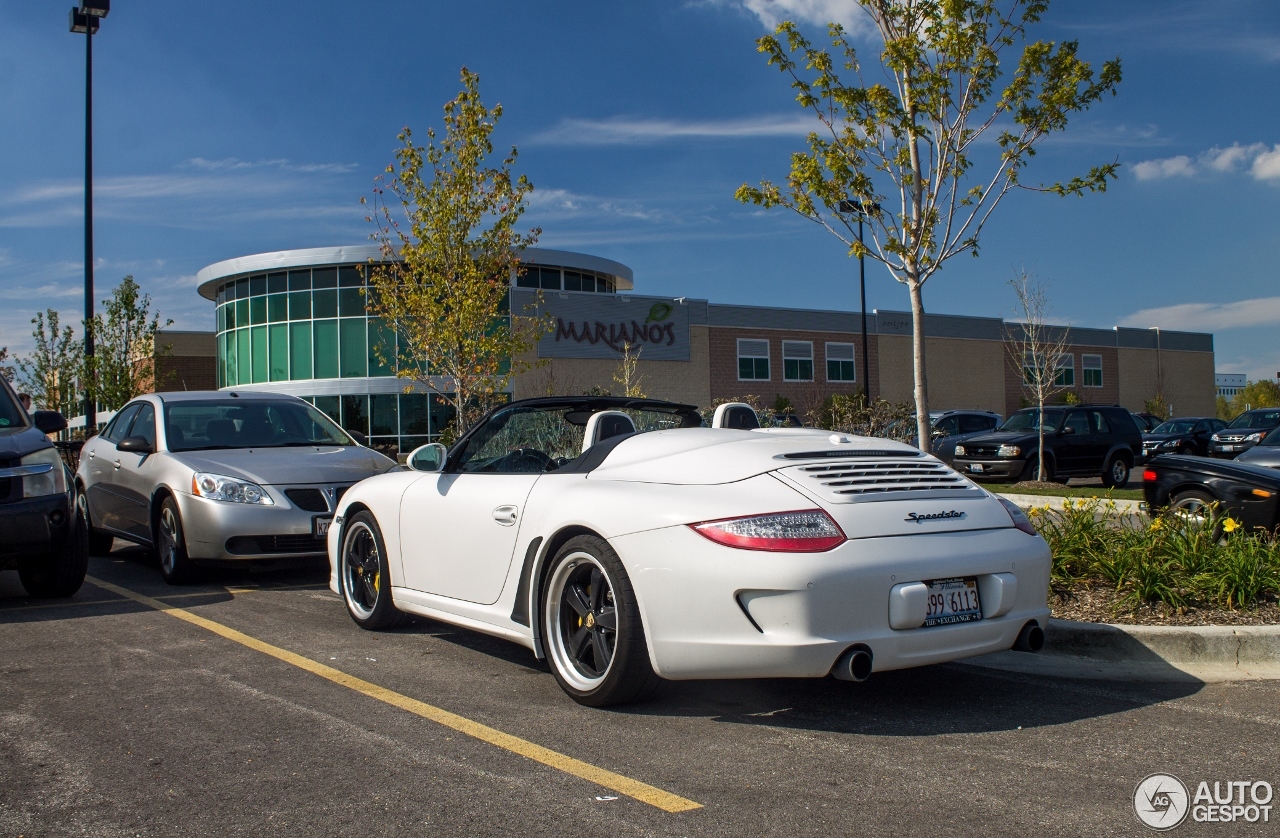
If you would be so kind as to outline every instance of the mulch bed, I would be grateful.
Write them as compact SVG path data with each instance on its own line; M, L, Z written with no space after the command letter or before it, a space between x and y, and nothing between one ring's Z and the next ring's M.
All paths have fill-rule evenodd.
M1172 626L1247 626L1280 625L1280 603L1269 601L1261 604L1254 610L1228 610L1215 607L1187 606L1175 609L1161 603L1140 605L1136 609L1130 604L1122 602L1123 596L1107 585L1080 584L1067 591L1051 590L1048 598L1053 617L1066 620L1133 625Z

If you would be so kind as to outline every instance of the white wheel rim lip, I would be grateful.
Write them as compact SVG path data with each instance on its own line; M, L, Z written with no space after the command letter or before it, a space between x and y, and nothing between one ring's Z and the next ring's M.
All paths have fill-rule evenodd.
M547 635L544 639L548 654L563 680L578 691L588 692L598 687L610 674L618 656L616 650L604 673L596 678L585 677L575 666L565 644L564 638L559 628L559 612L565 584L573 571L584 563L590 563L600 570L609 587L613 589L613 582L603 564L594 556L582 550L570 555L558 565L548 583L545 604L543 625ZM616 592L614 608L618 607Z
M354 583L352 570L348 559L350 547L354 538L362 531L368 533L376 545L376 539L371 529L364 522L354 522L344 534L342 547L340 572L344 599L349 609L361 619L367 619L373 614L373 608L366 608L353 598L351 591Z

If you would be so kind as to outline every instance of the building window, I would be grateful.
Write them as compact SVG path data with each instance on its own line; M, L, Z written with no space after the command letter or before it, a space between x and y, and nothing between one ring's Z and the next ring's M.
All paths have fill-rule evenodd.
M1056 386L1065 387L1075 387L1074 355L1068 354L1060 357L1057 371L1054 382Z
M1103 386L1103 381L1102 358L1100 355L1082 355L1082 367L1083 387L1099 388Z
M738 366L738 380L770 380L769 364L769 340L738 339L737 344Z
M827 381L833 381L852 382L856 380L855 351L853 343L827 343L825 347L827 371Z
M813 342L788 341L783 340L782 349L784 365L784 381L813 381Z

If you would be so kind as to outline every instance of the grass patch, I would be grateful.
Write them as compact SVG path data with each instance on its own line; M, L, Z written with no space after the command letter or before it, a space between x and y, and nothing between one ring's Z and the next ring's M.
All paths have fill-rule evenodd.
M1048 542L1053 555L1051 585L1061 597L1076 588L1103 585L1116 592L1118 609L1159 603L1174 609L1211 606L1228 610L1253 610L1280 597L1280 536L1264 530L1246 532L1236 520L1214 514L1198 517L1177 515L1167 510L1151 519L1108 515L1108 500L1092 498L1066 502L1061 510L1035 506L1027 512L1035 527Z
M1021 494L1041 496L1084 498L1138 500L1146 499L1142 489L1109 489L1102 487L1082 487L1060 486L1053 488L1020 487L1016 484L982 484L985 489L1002 494Z

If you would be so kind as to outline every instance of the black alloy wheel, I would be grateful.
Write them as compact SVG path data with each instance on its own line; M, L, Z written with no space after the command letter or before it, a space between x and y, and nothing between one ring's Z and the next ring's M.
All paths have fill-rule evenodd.
M357 625L368 630L383 630L399 624L405 616L394 606L383 538L375 518L369 511L361 511L352 517L344 528L341 545L339 579L342 595L349 614Z
M166 497L161 505L156 526L156 548L160 562L161 572L166 582L172 585L188 584L197 577L197 568L188 555L180 513L176 500L172 497Z
M621 561L605 540L590 534L571 538L551 560L541 598L541 627L543 645L553 674L564 691L582 705L600 707L642 700L656 693L663 683L652 669L636 596Z

